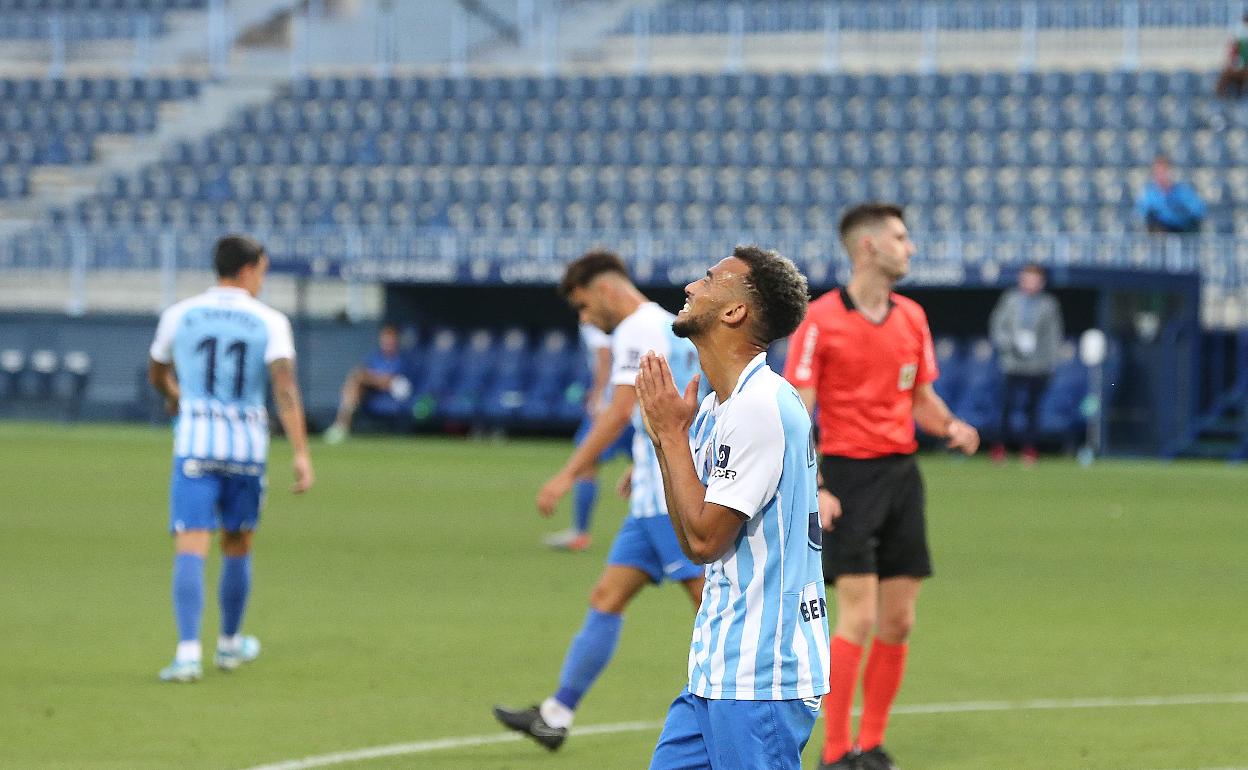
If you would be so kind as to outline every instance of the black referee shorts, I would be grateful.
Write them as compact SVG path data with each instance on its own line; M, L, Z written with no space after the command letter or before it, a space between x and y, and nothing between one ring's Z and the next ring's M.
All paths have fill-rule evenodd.
M875 574L881 579L900 576L927 577L933 573L926 535L924 486L915 458L911 455L895 455L870 459L853 459L826 455L821 458L821 470L825 487L841 501L842 515L836 522L832 532L825 532L822 555L825 583L832 584L842 574Z

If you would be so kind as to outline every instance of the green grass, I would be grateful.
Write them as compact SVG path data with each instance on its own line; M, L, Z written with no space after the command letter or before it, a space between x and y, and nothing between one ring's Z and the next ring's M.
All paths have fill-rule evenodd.
M0 766L24 768L232 768L369 746L498 733L488 710L494 702L525 704L548 694L624 506L604 496L589 554L555 554L539 546L540 535L567 521L543 522L533 510L532 495L568 450L564 442L477 443L454 440L354 440L338 448L314 447L318 484L305 498L290 496L286 446L276 444L269 498L257 544L255 590L246 625L265 643L261 661L231 676L210 670L197 686L160 685L154 675L173 652L166 503L170 439L165 431L130 427L0 424L2 500L0 544ZM1245 532L1244 468L1213 463L1103 462L1088 470L1057 460L1030 470L941 457L924 459L937 577L925 587L900 704L1234 693L1248 692ZM895 715L887 745L906 769L1192 768L1248 765L1248 703ZM645 591L630 611L616 659L582 706L579 725L660 720L683 682L692 609L679 590ZM645 768L658 730L575 737L554 756L525 742L487 745L356 763L359 768ZM208 649L216 627L216 557L209 560ZM808 768L816 763L817 737L807 751ZM611 466L603 478L612 485L621 467Z

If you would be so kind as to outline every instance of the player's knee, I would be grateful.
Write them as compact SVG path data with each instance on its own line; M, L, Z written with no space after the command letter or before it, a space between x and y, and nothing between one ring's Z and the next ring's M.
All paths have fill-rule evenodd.
M251 547L251 532L223 532L221 539L221 547L222 553L228 556L234 557L247 555L250 551Z
M627 603L627 596L615 587L603 581L599 581L591 590L589 598L589 604L593 609L603 612L618 614L623 611Z
M913 610L891 612L881 618L878 633L879 638L883 641L890 644L899 644L908 640L915 623L915 614Z
M836 634L856 644L863 644L871 634L876 622L876 616L873 610L867 609L862 609L855 611L841 611L837 618L836 627Z

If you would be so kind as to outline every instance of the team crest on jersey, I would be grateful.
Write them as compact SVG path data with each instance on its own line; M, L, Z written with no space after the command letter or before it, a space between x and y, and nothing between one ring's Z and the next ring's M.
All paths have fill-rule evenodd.
M714 467L711 471L711 478L722 478L730 481L736 479L737 475L737 471L728 469L727 467L731 453L731 446L724 444L719 444L716 449L716 455L714 463Z
M902 366L899 372L898 387L899 391L904 391L912 389L914 387L917 375L917 364L909 363Z

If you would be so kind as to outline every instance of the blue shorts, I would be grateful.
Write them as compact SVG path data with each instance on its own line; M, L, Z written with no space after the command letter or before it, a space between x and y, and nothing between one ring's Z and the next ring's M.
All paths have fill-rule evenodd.
M728 700L710 700L691 694L686 688L671 705L650 765L651 770L801 770L801 756L818 716L821 699L762 701Z
M692 563L683 553L668 516L664 515L641 518L631 516L626 516L614 540L607 559L607 565L634 567L646 572L654 583L660 583L665 579L683 581L704 576L704 568Z
M619 455L630 456L634 429L630 423L620 435L618 439L608 446L598 457L598 462L603 463L607 462ZM574 437L575 445L579 446L591 428L593 421L587 412L581 422Z
M251 531L257 526L264 495L265 482L261 466L249 466L255 473L233 473L212 469L212 464L194 460L177 459L174 464L170 490L170 531L174 533L189 530L212 530L221 529L228 532Z

